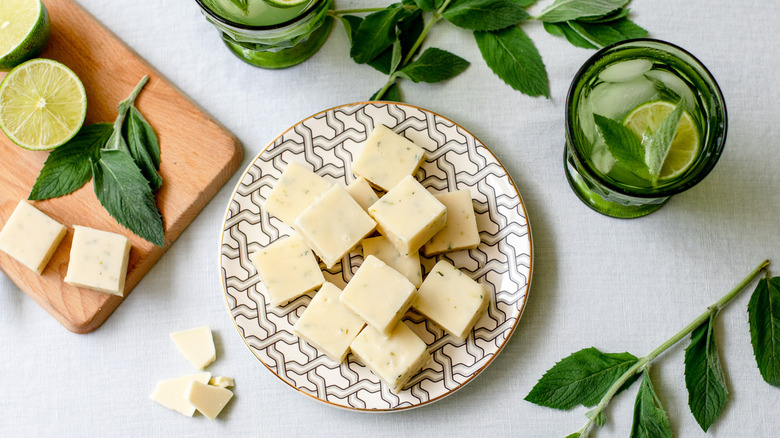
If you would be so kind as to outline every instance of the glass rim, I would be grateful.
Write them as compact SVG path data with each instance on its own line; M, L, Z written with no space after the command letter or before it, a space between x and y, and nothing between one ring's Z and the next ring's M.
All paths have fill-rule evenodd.
M726 103L719 85L710 71L698 58L680 46L663 40L651 38L635 38L620 41L603 47L586 60L576 73L569 87L565 103L565 118L567 147L578 164L578 171L584 172L588 177L606 188L619 194L631 197L651 199L667 197L680 193L694 186L703 180L712 170L722 154L728 131L728 120ZM682 59L685 63L702 70L702 78L712 86L712 91L722 110L723 118L723 131L719 143L713 146L712 157L696 175L684 181L679 185L656 190L652 188L638 191L631 190L614 184L592 168L577 148L573 146L574 135L572 122L570 118L570 109L574 92L583 77L593 65L601 59L605 53L618 47L637 43L652 43L667 47L680 52L684 55L690 57L692 64L686 60ZM667 52L674 56L680 58L674 52Z
M238 29L254 31L273 30L280 29L295 23L301 20L305 17L312 11L322 4L329 0L314 0L302 14L281 23L270 25L250 25L236 22L226 18L218 14L205 4L204 5L204 0L195 0L203 11L207 13L212 18L224 24Z

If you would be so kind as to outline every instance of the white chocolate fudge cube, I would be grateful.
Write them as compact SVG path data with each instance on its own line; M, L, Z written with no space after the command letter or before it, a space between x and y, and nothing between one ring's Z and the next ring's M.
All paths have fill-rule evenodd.
M233 396L233 392L225 388L206 384L193 379L188 385L184 392L184 398L200 412L211 420L214 420Z
M401 254L410 254L418 251L420 247L445 226L447 218L447 208L411 176L407 176L385 195L369 208L369 213L377 223L377 229L393 243Z
M293 235L278 240L252 254L252 259L268 294L268 301L275 306L280 306L322 285L325 280L313 252L300 236Z
M0 249L4 252L35 272L41 274L67 231L65 227L22 199L18 204L0 232Z
M352 343L351 349L356 358L365 365L395 392L400 392L412 377L417 374L430 358L426 344L405 324L401 322L396 325L388 337L369 326L365 327Z
M332 268L340 259L352 249L367 235L373 232L377 224L341 186L335 185L323 194L301 213L294 222L294 227L307 243L325 264L328 269Z
M168 408L176 411L186 416L192 417L196 409L185 397L185 392L191 382L196 381L204 384L208 382L211 376L210 372L203 372L195 374L189 375L171 379L159 381L156 386L150 397L154 401Z
M470 191L465 189L451 192L434 195L447 209L447 224L424 245L423 250L426 256L430 256L456 250L476 248L481 243Z
M422 282L422 274L420 258L418 251L407 255L399 253L395 246L384 236L376 236L378 237L367 238L362 241L363 254L364 258L373 255L406 277L415 287L419 287Z
M377 258L369 255L362 264L344 289L340 297L341 302L357 314L371 326L386 336L390 334L394 327L409 308L416 295L416 288L401 274Z
M483 286L446 261L441 259L432 269L423 282L413 307L418 311L442 327L449 333L461 340L465 339L471 331L475 323L486 309L489 302L487 291Z
M365 142L352 167L354 173L365 178L374 185L384 191L388 191L394 187L407 175L413 175L424 159L424 150L410 141L394 132L382 124L376 126Z
M288 225L292 226L293 222L298 215L318 197L330 188L332 184L310 170L295 162L291 162L287 166L266 200L264 204L265 210L278 218Z
M184 357L196 368L201 370L216 360L216 352L211 329L207 326L202 326L193 329L171 333L170 337Z
M340 302L339 297L342 291L332 283L326 282L316 294L309 305L294 326L294 333L321 352L337 362L342 362L348 353L351 342L365 325L365 321Z
M64 281L75 286L88 288L116 295L123 296L126 275L131 245L127 237L114 233L75 225L67 272Z
M375 202L380 198L371 187L367 180L363 177L359 177L347 186L346 190L365 211Z

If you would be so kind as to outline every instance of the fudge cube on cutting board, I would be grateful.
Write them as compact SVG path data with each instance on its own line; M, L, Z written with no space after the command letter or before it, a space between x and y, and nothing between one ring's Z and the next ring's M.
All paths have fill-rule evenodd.
M488 306L489 300L488 294L484 286L474 280L447 261L441 260L435 264L419 289L417 297L413 307L418 311L436 323L458 339L463 340L468 336L476 322Z
M412 176L408 175L401 180L397 185L369 208L369 213L377 223L377 229L393 243L401 254L410 254L418 251L420 247L445 226L447 219L447 208L430 193Z
M318 198L295 219L293 226L324 263L328 269L332 268L338 261L352 249L366 236L375 230L376 224L373 220L347 192L344 188L339 185L335 185Z
M251 257L268 294L267 298L273 306L280 306L322 285L325 279L312 251L300 236L293 235L278 240L254 253Z
M283 221L287 225L291 226L298 215L318 197L334 185L312 171L295 162L291 162L287 166L266 200L263 206L267 212Z
M75 286L88 288L107 293L123 296L126 275L131 245L127 237L118 234L76 225L74 231L67 272L64 281Z
M380 124L376 126L365 142L352 166L352 170L356 175L361 176L383 191L388 191L397 185L406 175L413 175L425 157L424 150L407 139Z
M395 392L401 391L413 375L414 377L430 358L425 342L418 337L411 329L402 322L396 325L388 337L369 326L365 327L352 343L351 349L356 358L365 365Z
M26 202L22 199L12 213L0 232L0 249L7 254L38 274L42 273L65 234L67 228Z
M426 256L431 256L452 251L475 248L480 244L480 237L470 191L466 189L434 195L447 209L447 224L424 245L423 250Z
M342 292L338 287L326 281L317 293L294 326L294 333L321 352L337 362L342 362L348 353L350 344L366 323L356 314L339 301L339 297Z
M384 336L389 336L394 327L409 308L416 295L416 288L409 282L407 278L374 256L369 255L360 266L341 294L340 299L343 304L353 311Z

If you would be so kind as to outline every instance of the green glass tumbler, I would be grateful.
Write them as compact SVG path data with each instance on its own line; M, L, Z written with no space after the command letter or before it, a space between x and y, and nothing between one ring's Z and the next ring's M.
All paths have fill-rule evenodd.
M600 50L587 60L574 77L566 99L566 146L564 150L564 165L566 176L575 194L592 209L608 216L620 218L634 218L646 215L659 209L674 195L683 192L703 180L713 168L721 155L726 140L727 118L725 102L718 84L703 64L691 54L678 46L663 41L651 39L633 39L610 45ZM670 173L668 178L652 181L640 173L627 171L611 154L595 124L594 113L627 125L638 114L653 113L653 109L666 106L669 113L680 100L683 95L687 102L683 118L690 129L690 143L698 146L689 150L682 167L675 173Z
M196 0L205 18L215 26L224 42L231 52L244 61L254 66L269 69L277 69L289 67L301 63L317 52L327 39L332 26L332 18L327 14L334 0L313 0L308 4L289 8L275 7L263 0Z

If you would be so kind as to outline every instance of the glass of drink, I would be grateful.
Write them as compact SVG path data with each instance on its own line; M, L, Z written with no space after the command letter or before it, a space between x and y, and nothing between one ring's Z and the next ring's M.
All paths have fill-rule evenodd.
M726 106L718 85L708 70L690 53L670 43L651 39L635 39L617 43L599 50L578 70L569 90L566 103L566 145L564 156L566 176L576 195L591 208L605 215L621 218L635 218L654 212L666 203L671 196L687 190L702 180L713 168L721 154L725 143L727 126ZM627 139L621 145L615 138Z
M196 0L207 20L216 27L228 48L241 59L254 66L272 69L285 68L302 62L312 56L325 42L332 26L332 19L327 13L334 0L310 0L291 5L295 0Z

